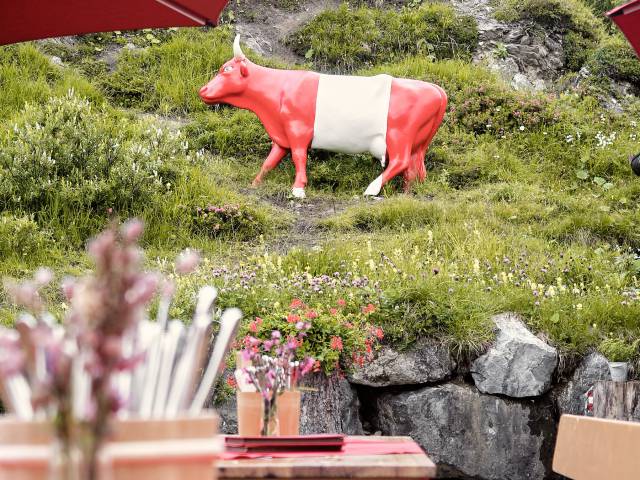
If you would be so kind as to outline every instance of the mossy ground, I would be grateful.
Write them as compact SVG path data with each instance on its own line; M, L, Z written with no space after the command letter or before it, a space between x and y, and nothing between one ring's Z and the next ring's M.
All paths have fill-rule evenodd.
M376 305L375 321L386 328L388 342L405 345L424 335L440 338L461 354L481 350L492 337L491 314L507 310L521 313L531 328L567 353L584 353L609 337L640 338L639 262L635 253L640 246L639 181L629 172L628 157L638 149L637 98L627 98L622 114L605 110L589 89L537 95L513 92L489 72L468 62L474 34L455 43L465 48L441 54L430 38L457 38L451 10L438 4L397 11L342 7L338 14L354 28L409 18L425 42L408 45L384 37L364 55L340 50L322 25L336 13L327 13L293 38L310 60L325 69L370 75L382 72L439 83L449 94L450 109L427 157L428 178L409 195L401 194L398 181L385 188L381 200L367 200L359 196L382 167L366 155L352 156L313 152L309 166L308 200L300 202L288 198L294 168L286 159L257 190L248 187L269 149L269 140L254 115L228 108L209 109L197 98L197 90L231 54L231 31L227 28L113 34L85 37L66 47L49 42L0 48L0 194L4 211L0 220L0 274L23 277L43 263L52 265L60 275L82 272L88 265L81 244L114 216L138 215L146 221L149 265L162 269L186 245L203 250L206 261L195 277L180 280L178 298L171 315L188 317L197 285L212 282L222 288L221 305L238 305L250 318L298 297L311 305L332 305L339 297ZM602 65L601 73L610 77L636 75L637 63L601 25L593 25L583 20L573 20L565 26L588 40L604 38L584 60ZM120 50L112 66L101 55L122 42L137 46ZM60 56L65 66L54 66L46 55ZM2 320L10 322L14 311L2 307ZM36 165L47 177L24 174ZM61 297L50 291L56 308L63 308ZM439 31L427 19L440 14ZM141 157L116 154L125 147ZM67 167L49 161L68 157ZM124 170L112 170L111 158ZM163 135L160 147L153 131ZM10 174L19 165L22 175Z

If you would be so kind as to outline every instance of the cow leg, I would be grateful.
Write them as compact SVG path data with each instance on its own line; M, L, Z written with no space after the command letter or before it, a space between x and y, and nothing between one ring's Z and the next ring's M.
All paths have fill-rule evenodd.
M403 188L406 194L410 192L412 184L419 178L424 181L423 175L421 173L421 167L424 167L424 160L426 152L426 147L420 146L412 153L410 165L403 173Z
M291 152L296 174L292 190L292 195L297 198L305 198L305 193L304 189L307 183L306 167L307 163L307 148L292 148Z
M276 167L286 155L289 150L282 147L274 142L272 145L272 148L268 156L264 162L259 173L255 178L252 183L253 186L258 186L262 182L265 175Z
M396 176L404 172L409 168L411 159L411 153L410 151L411 145L409 145L404 147L402 153L390 156L390 160L388 166L382 174L369 185L364 193L365 196L377 196L381 191L383 186Z

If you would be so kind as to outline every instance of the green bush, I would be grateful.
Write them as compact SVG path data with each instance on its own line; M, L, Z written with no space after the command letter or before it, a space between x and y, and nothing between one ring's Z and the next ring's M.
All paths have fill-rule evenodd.
M126 216L139 212L151 203L171 191L180 167L178 158L184 154L184 146L179 136L132 120L107 108L93 106L70 91L66 97L54 97L42 106L29 104L15 120L14 127L0 139L0 209L33 214L38 222L52 222L62 225L77 225L79 236L83 239L101 225L109 214Z
M50 236L41 230L33 218L27 216L19 217L4 213L0 217L0 259L5 259L16 256L17 257L32 255L38 253L50 243Z
M364 7L350 8L346 3L338 8L321 13L287 39L287 43L299 54L314 62L317 67L322 69L351 71L365 65L396 60L408 55L424 55L434 59L440 59L457 57L468 58L475 49L478 41L477 25L472 17L464 16L457 16L451 7L440 4L428 4L416 9L405 9L401 11L373 9Z
M593 73L600 76L605 76L616 80L629 82L640 87L640 63L634 51L627 41L619 35L608 38L600 47L595 50L589 59L588 66Z
M611 362L627 362L637 355L639 342L638 341L630 342L628 340L620 338L607 338L600 343L598 350Z
M195 233L204 235L212 238L221 237L233 238L237 241L255 239L260 235L265 233L267 226L261 217L261 212L244 205L234 204L223 204L218 206L214 205L208 205L204 207L197 207L192 214L192 227Z
M594 15L592 11L583 3L579 0L498 0L495 15L497 19L504 21L530 20L545 26L559 29L563 31L574 31L589 37L593 37L601 32L603 25L602 20Z
M603 16L607 12L621 4L618 0L581 0L590 7L596 16Z
M464 98L464 100L456 102L449 108L449 118L453 125L458 125L477 134L489 132L501 136L507 131L532 130L554 123L557 119L557 115L550 104L548 99L541 95L537 96L517 92L504 88L488 86L466 88L454 101Z

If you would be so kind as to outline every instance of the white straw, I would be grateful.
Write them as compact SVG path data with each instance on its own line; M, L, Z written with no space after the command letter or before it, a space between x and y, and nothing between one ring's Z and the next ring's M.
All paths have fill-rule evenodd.
M194 389L196 376L199 372L199 362L202 356L203 349L206 344L206 334L211 322L211 309L217 296L217 290L210 286L205 286L200 290L193 321L189 330L183 354L176 367L165 411L167 417L172 418L189 405L191 395Z
M177 320L172 320L169 324L166 334L163 340L162 352L158 377L157 387L154 400L152 414L153 417L161 417L164 415L172 376L172 371L174 367L177 349L179 343L185 329L184 324Z
M199 387L191 404L189 411L190 415L196 415L200 413L206 401L212 397L214 384L220 372L224 367L224 359L231 343L236 334L239 323L242 317L242 313L239 309L234 308L225 310L221 317L220 328L210 360Z

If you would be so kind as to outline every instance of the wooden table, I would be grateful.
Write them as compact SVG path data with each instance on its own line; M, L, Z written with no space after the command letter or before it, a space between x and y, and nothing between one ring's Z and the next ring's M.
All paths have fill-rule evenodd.
M229 460L218 461L218 480L282 479L329 480L348 479L373 480L410 479L424 479L436 478L436 465L424 454L376 455L329 455L320 457L268 458ZM406 441L409 437L383 437L388 441L393 442ZM358 437L363 439L372 438L380 441L380 437Z

